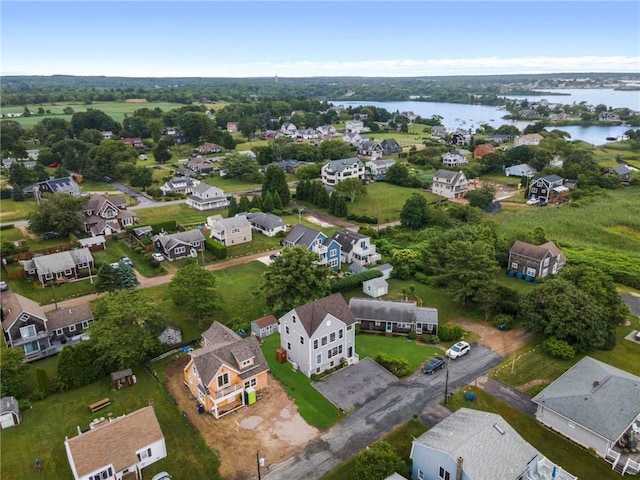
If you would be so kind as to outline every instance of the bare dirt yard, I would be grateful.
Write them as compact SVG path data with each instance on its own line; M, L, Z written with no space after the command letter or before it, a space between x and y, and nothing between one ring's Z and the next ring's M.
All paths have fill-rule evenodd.
M453 323L459 325L466 330L471 331L479 335L479 343L490 348L495 352L504 357L515 351L532 338L532 335L520 328L506 331L500 331L492 325L488 323L481 323L463 319L456 319Z
M257 478L256 454L259 450L267 464L279 463L303 448L307 443L319 435L319 431L306 423L298 413L295 405L274 377L270 375L268 389L254 405L244 407L219 419L207 413L198 414L196 401L191 396L183 381L182 372L190 358L182 355L165 366L165 386L183 411L213 449L219 452L221 461L220 472L221 477L230 480L241 480Z

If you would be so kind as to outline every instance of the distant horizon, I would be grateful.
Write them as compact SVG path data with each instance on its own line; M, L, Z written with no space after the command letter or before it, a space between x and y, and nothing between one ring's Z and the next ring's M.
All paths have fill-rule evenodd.
M394 78L550 74L561 71L576 73L640 73L640 1L435 1L181 1L25 1L5 0L1 2L0 31L0 76L46 76L59 75L140 78L269 78L356 77Z

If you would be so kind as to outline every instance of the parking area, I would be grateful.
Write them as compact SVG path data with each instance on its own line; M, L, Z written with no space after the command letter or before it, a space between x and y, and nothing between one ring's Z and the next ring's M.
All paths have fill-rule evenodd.
M313 384L316 389L339 408L344 411L350 411L363 405L375 398L384 391L392 384L399 381L395 376L369 358L365 358L357 364L343 368Z

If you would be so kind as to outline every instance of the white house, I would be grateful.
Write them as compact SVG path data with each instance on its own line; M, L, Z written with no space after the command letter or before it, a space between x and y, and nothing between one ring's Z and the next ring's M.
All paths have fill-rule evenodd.
M468 164L469 162L468 160L462 152L458 150L453 150L442 155L443 163L444 167L457 167Z
M321 171L321 180L324 185L334 186L344 180L350 178L364 179L366 171L364 163L356 157L342 159L329 161L322 166Z
M446 170L438 170L434 175L432 182L432 193L451 199L456 198L463 198L468 190L468 181L462 171L457 172Z
M363 293L364 293L374 298L377 298L386 295L388 292L388 282L382 277L378 277L363 282Z
M278 321L276 317L272 315L270 315L255 320L251 322L251 334L261 339L278 332Z
M510 167L506 167L504 171L506 176L510 176L521 177L526 176L530 178L535 175L535 169L527 164L518 164Z
M500 415L463 407L443 420L413 441L410 457L412 461L412 480L452 480L456 479L473 480L576 480L576 477L563 470L560 466L551 462L520 436Z
M391 166L397 162L392 159L377 159L366 162L365 166L371 176L376 177L383 177L387 172L390 166Z
M137 479L143 477L140 470L166 457L167 453L164 437L152 406L148 406L128 414L91 424L90 429L85 431L78 430L79 434L72 438L66 438L64 443L70 467L75 480L91 480L132 478Z
M286 232L287 226L280 217L270 213L258 212L244 214L251 225L252 229L257 231L269 237L273 237L280 232Z
M345 229L334 232L331 238L341 245L341 263L357 263L361 265L367 265L374 264L381 260L381 255L377 253L375 244L372 244L370 237L362 234Z
M350 120L346 122L345 127L345 131L348 132L361 133L365 131L364 123L360 120Z
M200 184L200 181L189 177L175 177L167 181L161 186L159 188L165 195L170 192L181 194L192 194L194 187Z
M225 195L223 190L217 187L209 185L205 183L201 183L192 188L192 194L186 199L186 204L191 207L200 210L218 209L225 208L229 205L229 202Z
M281 340L281 348L286 349L288 361L308 377L332 368L344 362L351 364L359 361L355 349L355 328L356 320L340 292L329 296L295 308L279 319Z
M12 396L8 396L0 398L0 429L4 429L20 424L19 406L17 400Z
M536 132L532 134L527 134L519 136L514 139L514 146L521 146L525 145L530 146L539 146L540 142L544 137Z

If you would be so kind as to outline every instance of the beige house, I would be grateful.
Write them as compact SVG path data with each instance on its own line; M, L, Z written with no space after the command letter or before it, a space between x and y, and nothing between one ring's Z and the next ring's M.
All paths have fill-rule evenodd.
M432 181L432 193L451 199L464 197L468 189L468 181L463 172L462 171L438 170L435 174Z
M240 215L230 218L224 218L220 215L215 215L207 218L207 225L210 230L210 236L219 242L226 246L230 246L244 243L251 242L252 238L252 233L251 224L245 215Z

